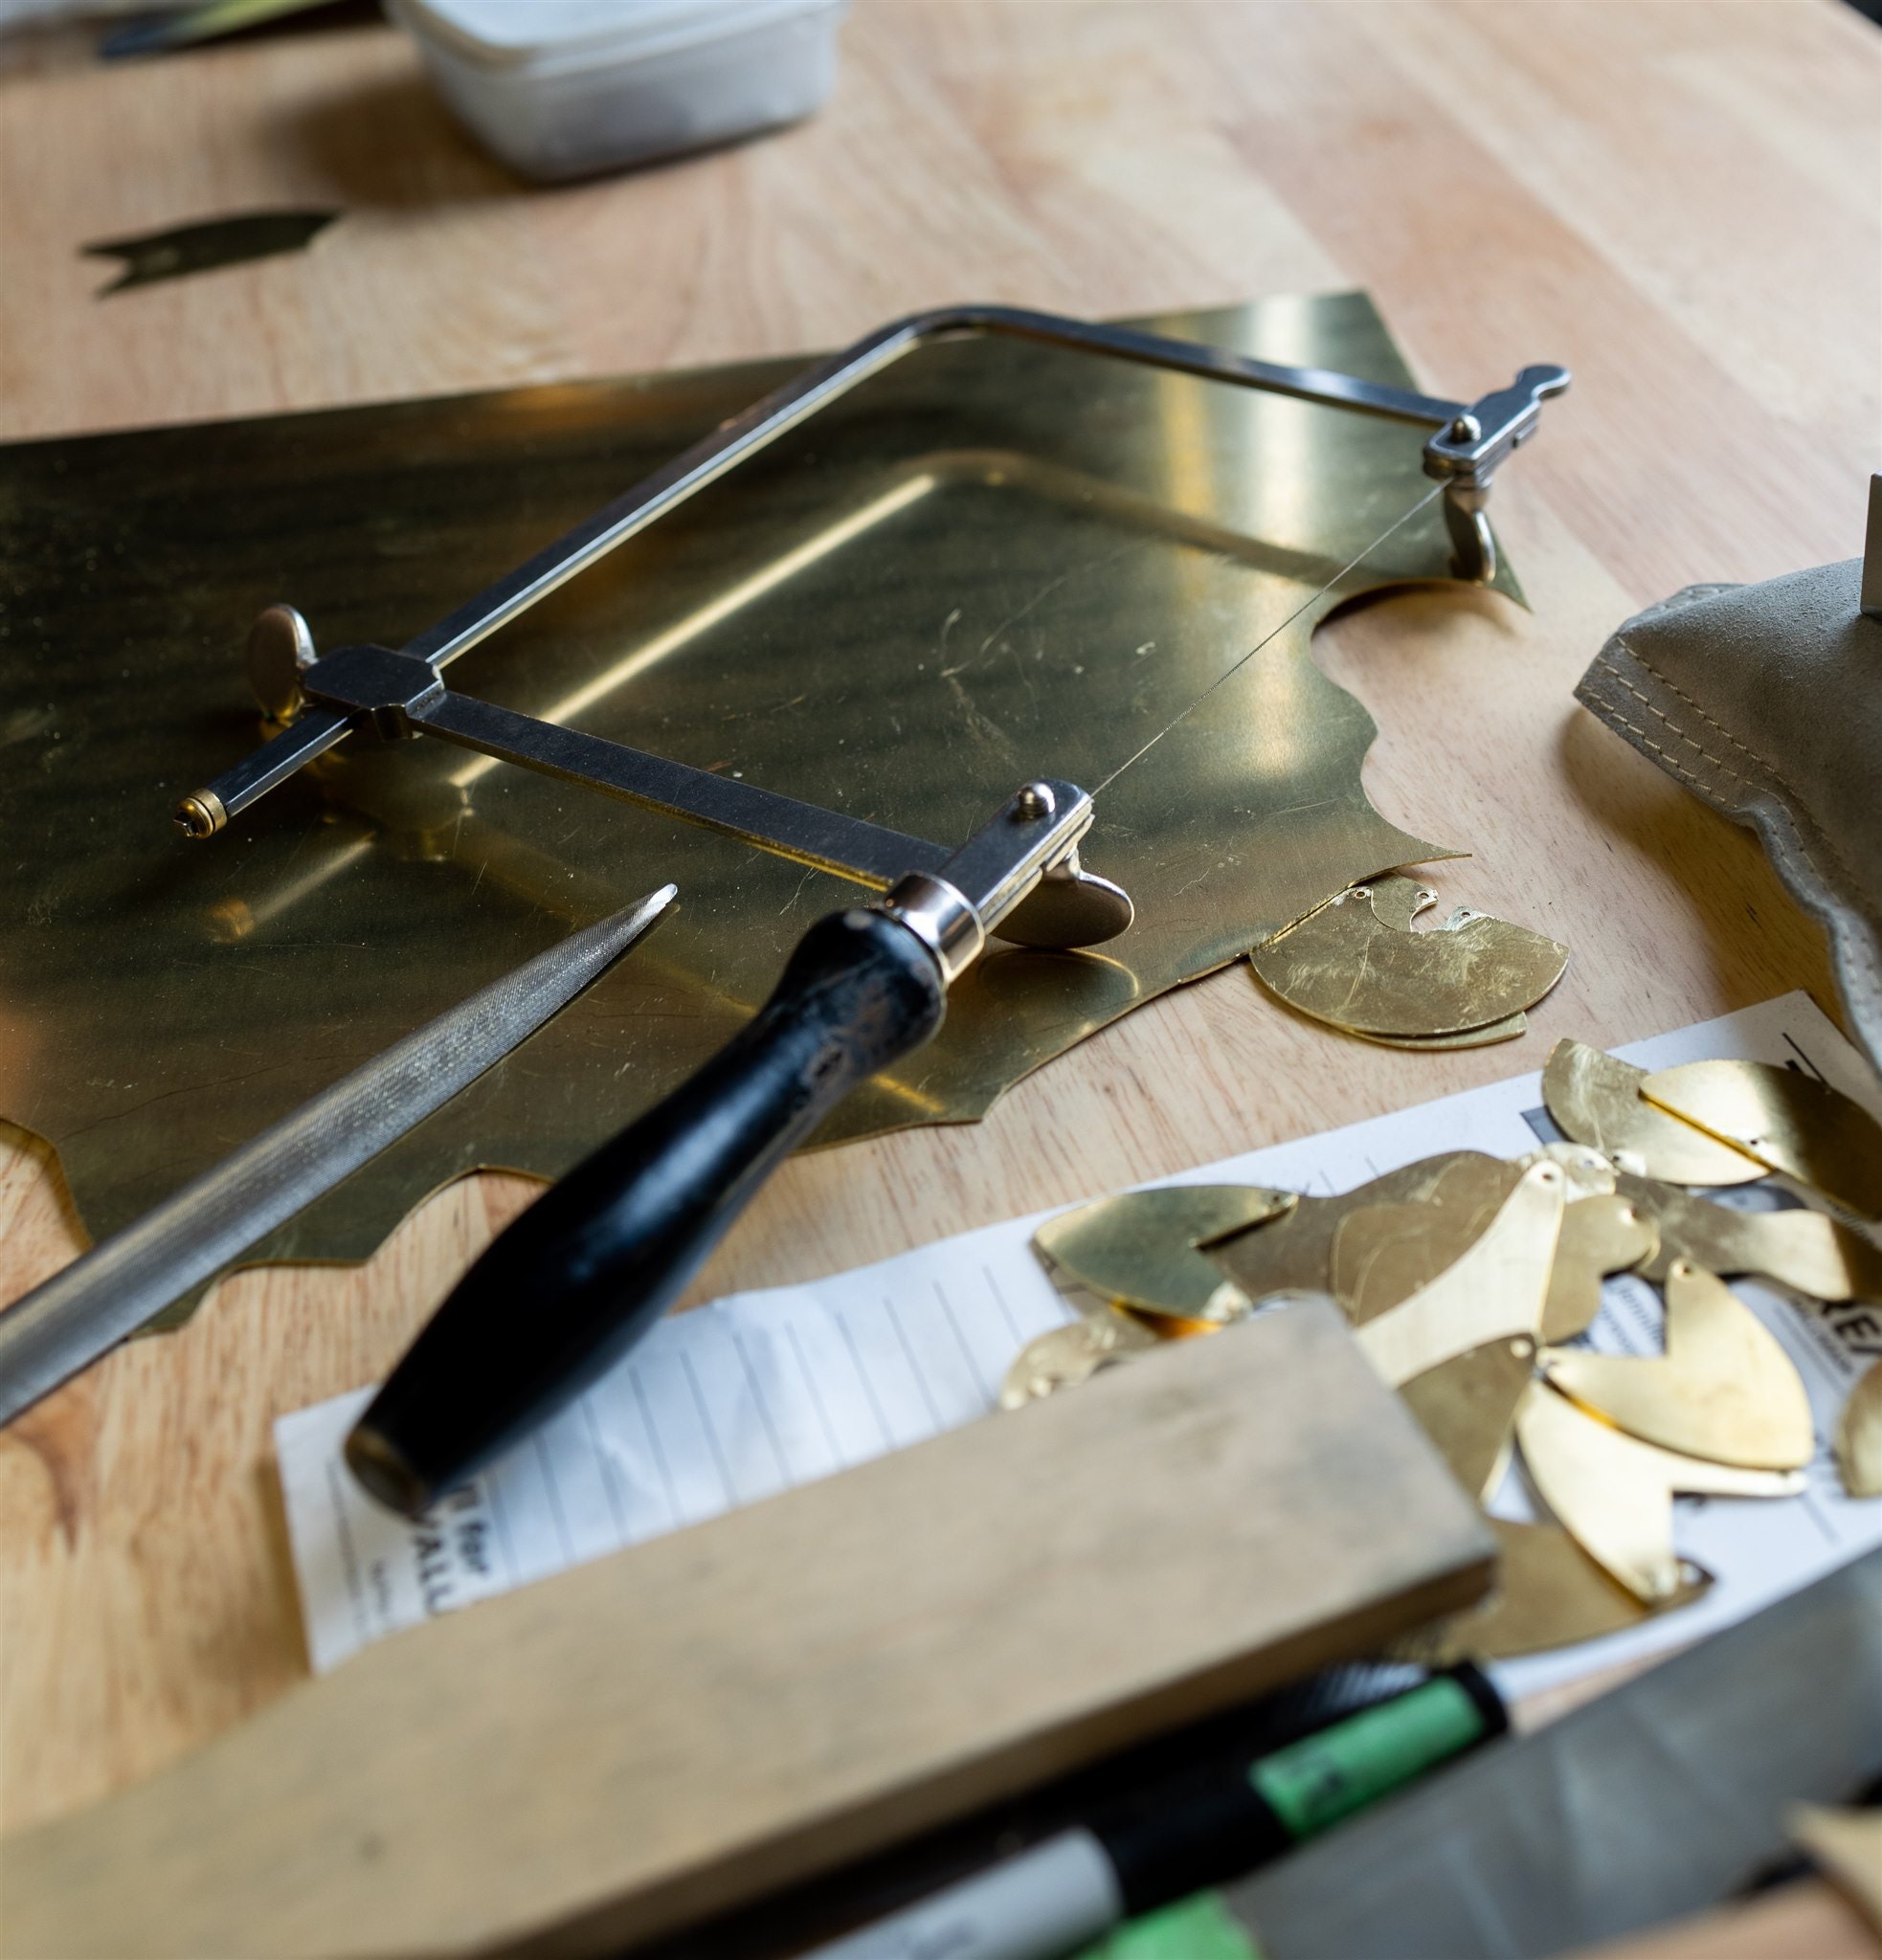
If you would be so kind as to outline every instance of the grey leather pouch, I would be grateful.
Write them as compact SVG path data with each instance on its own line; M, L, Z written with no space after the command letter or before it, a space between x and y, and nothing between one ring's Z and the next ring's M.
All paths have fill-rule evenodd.
M1874 1064L1882 1068L1882 622L1860 612L1863 561L1851 559L1750 586L1694 585L1628 620L1609 639L1577 687L1577 698L1623 738L1732 819L1756 829L1783 883L1825 926L1850 1025Z

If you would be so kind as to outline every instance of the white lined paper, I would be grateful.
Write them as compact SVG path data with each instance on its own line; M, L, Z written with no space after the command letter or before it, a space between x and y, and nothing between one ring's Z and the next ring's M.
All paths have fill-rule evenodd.
M993 1411L1002 1372L1025 1341L1070 1317L1029 1248L1041 1214L968 1233L814 1283L733 1295L669 1320L542 1433L412 1526L370 1501L342 1465L340 1445L370 1389L280 1418L275 1434L310 1657L319 1673L389 1633L924 1439ZM1772 1288L1742 1283L1737 1289L1797 1359L1810 1393L1821 1443L1804 1496L1781 1502L1681 1500L1675 1509L1678 1548L1712 1570L1717 1583L1704 1601L1598 1643L1507 1663L1496 1672L1514 1695L1709 1632L1882 1541L1882 1503L1845 1497L1826 1445L1844 1396L1882 1337L1873 1308L1826 1315L1798 1308ZM1335 1192L1442 1149L1474 1148L1511 1157L1535 1146L1540 1077L1534 1073L1332 1132L1201 1167L1165 1182L1241 1182ZM1799 993L1622 1050L1628 1058L1654 1067L1714 1056L1799 1063L1876 1108L1875 1085L1865 1065L1805 994ZM1659 1296L1642 1281L1612 1281L1590 1339L1608 1352L1648 1352L1658 1344ZM1757 1204L1772 1195L1754 1186L1725 1198ZM1497 1508L1522 1514L1515 1487Z

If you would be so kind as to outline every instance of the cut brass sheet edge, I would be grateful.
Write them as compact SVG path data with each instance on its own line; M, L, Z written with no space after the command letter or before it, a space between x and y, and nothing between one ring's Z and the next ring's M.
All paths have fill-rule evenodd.
M361 458L407 455L415 437L421 452L437 434L434 424L447 414L470 433L461 449L452 448L449 474L474 489L481 481L478 471L493 468L500 437L515 435L526 421L530 429L542 424L541 451L516 462L514 441L504 446L506 479L514 485L518 471L529 526L547 526L554 520L556 498L562 494L587 504L594 498L584 484L599 482L604 491L617 489L621 475L632 475L636 442L661 444L658 455L648 455L648 462L662 459L689 433L679 420L716 411L715 390L720 400L736 407L791 364L753 364L736 370L704 370L697 375L666 375L640 382L505 392L444 404L394 404L371 410L332 412L329 417L301 416L284 425L280 420L215 425L207 430L141 433L90 440L85 452L88 474L72 485L73 511L103 500L129 526L126 536L141 536L151 498L139 488L139 479L155 480L148 459L154 445L187 448L190 467L205 476L210 461L216 461L225 480L250 481L247 472L272 469L268 454L279 454L280 432L292 434L312 458L293 478L296 498L335 494L335 456L347 457L345 468L357 474ZM477 1110L466 1114L441 1112L380 1165L376 1192L341 1190L259 1243L230 1272L270 1264L357 1264L373 1256L419 1204L427 1202L440 1188L478 1169L496 1169L531 1178L552 1178L635 1112L629 1096L614 1108L605 1095L593 1099L592 1134L577 1135L560 1115L547 1125L498 1081L477 1096ZM1142 973L1117 967L1116 975L1124 983L1102 997L1069 1036L1056 1031L1068 1024L1063 1014L1047 1017L1052 1033L1029 1032L1031 1023L1013 1022L1016 1041L1052 1040L1054 1047L1008 1059L997 1080L936 1078L929 1057L907 1082L893 1081L860 1101L813 1143L823 1147L853 1137L930 1122L977 1122L1006 1091L1050 1058L1158 992L1234 964L1244 954L1250 938L1269 931L1258 908L1234 903L1232 892L1222 893L1226 930L1186 951L1178 971L1154 956ZM125 1161L141 1101L92 1097L78 1106L59 1110L65 1093L51 1094L55 1080L91 1079L112 1090L124 1079L120 1065L114 1073L111 1051L69 1055L68 1032L56 1030L57 1051L42 1044L39 1069L5 1090L8 1107L32 1110L40 1119L30 1126L58 1156L75 1207L94 1236L105 1236L141 1214L149 1202L166 1194L155 1171L140 1171L141 1184L111 1169ZM402 615L431 602L413 593L448 566L455 582L457 553L421 551L426 525L438 529L432 518L423 516L429 479L414 474L410 511L403 504L388 507L386 543L399 549L382 548L377 544L360 566L347 568L347 577L330 591L316 578L306 591L285 594L302 602L325 645L383 633L382 617ZM1252 351L1288 352L1384 376L1389 369L1403 369L1402 358L1363 295L1303 302L1288 301L1272 311L1273 329L1261 308L1209 316L1179 316L1176 330L1231 343L1246 337ZM240 697L239 650L242 632L259 607L278 601L284 593L276 588L280 575L280 538L266 527L277 521L257 522L253 538L237 523L237 535L219 540L210 598L197 624L201 635L182 635L177 646L222 648L207 657L190 651L188 658L178 657L187 671L181 675L190 702L203 696L204 658L227 659L232 692L218 683L215 699L225 706ZM298 1071L262 1072L258 1085L237 1087L239 1077L226 1077L179 1050L180 1071L154 1085L161 1097L183 1096L169 1107L184 1112L181 1134L193 1138L212 1133L194 1106L208 1097L235 1098L217 1105L223 1136L247 1134L279 1111L271 1105L271 1097L291 1102L321 1086L320 1066L313 1058L323 1048L311 1050ZM1389 823L1364 801L1356 768L1378 733L1362 702L1322 677L1312 681L1317 695L1339 707L1340 769L1348 747L1355 749L1352 822L1359 835L1389 846L1396 865L1439 860L1457 854ZM1366 592L1423 587L1431 590L1455 590L1455 582L1437 574L1441 541L1433 541L1424 563L1399 568L1366 566L1332 590L1317 595L1289 631L1288 672L1312 679L1311 636L1322 620ZM659 1019L662 1012L660 1003L684 968L684 960L675 966L673 974L647 976L647 984L616 995L601 1013L591 1010L574 1018L590 1048L599 1048L640 1012L643 997L653 1003L646 1011ZM1265 534L1239 503L1223 503L1209 482L1191 495L1186 485L1181 523L1191 523L1190 503L1207 506L1204 520L1216 531L1258 540ZM466 835L480 823L493 838L490 815L506 821L541 791L518 789L500 808L474 813L459 832L448 825L416 840L422 861L437 862L437 852L448 858L451 835ZM297 976L304 974L301 997L322 1003L319 1012L327 1017L318 1032L326 1044L343 1037L351 1005L346 991L323 983L311 969L296 969ZM525 956L531 949L527 931L519 931L513 899L527 901L527 878L505 901L510 912L495 922L504 929L495 935L480 929L477 943L493 958L501 946L505 956ZM364 851L388 858L385 825L360 825L360 838L347 845L345 875L323 886L319 901L324 913L339 884L357 880L357 853ZM5 452L5 489L31 507L31 487L37 479L21 458L38 451L60 450L64 445L15 446ZM145 822L151 782L141 776L127 812L123 793L128 785L114 780L107 786L113 801L101 806L106 823ZM551 895L566 904L569 894L593 886L604 897L612 895L609 861L587 853L586 868L568 889ZM248 907L250 928L243 946L268 947L281 938L279 924L258 906ZM713 1013L729 1015L749 1011L755 1001L741 981L720 989L725 998ZM358 1039L371 1044L384 1032L369 989L361 1003ZM572 463L563 454L576 402L584 406L582 439L590 445ZM83 742L67 733L62 759L90 780L91 761ZM694 1012L686 1016L697 1040L711 1040L722 1031L712 1016ZM206 741L221 751L230 738L227 725L196 730L188 738L200 749ZM589 422L614 430L619 424L627 438L622 444L596 447ZM1261 338L1284 327L1304 337L1300 348L1278 349ZM1506 560L1499 570L1496 588L1520 604L1526 603ZM199 1167L160 1154L163 1174L180 1182ZM84 633L82 622L48 617L48 634ZM253 1032L263 1052L279 1052L276 1031L261 1025ZM494 1158L462 1147L500 1140L491 1131L503 1132L504 1148ZM156 893L164 907L163 917L186 902L167 885ZM803 885L795 887L806 904L824 905L829 901L820 885L807 893ZM487 911L502 874L495 859L483 893ZM473 542L509 557L514 547L501 540L494 546L479 530ZM256 479L279 502L286 479ZM479 795L517 771L492 773L479 781ZM177 769L191 770L198 767L191 754L169 755ZM403 943L395 933L379 957L394 961ZM32 538L17 540L20 565L32 559ZM634 1073L628 1083L643 1082L647 1094L665 1084ZM799 930L805 919L784 917L779 934ZM266 590L251 589L264 559L268 567ZM123 602L114 588L93 604L116 606ZM605 825L621 829L624 837L632 831L618 811ZM191 1036L200 1051L213 1030L192 1027ZM570 1056L557 1055L558 1080L571 1068ZM520 849L538 834L527 826L516 834ZM950 1017L959 1023L973 1019L966 1002ZM710 893L695 907L695 921L707 916ZM109 1153L100 1147L104 1129L116 1131ZM296 948L285 942L267 955L277 960ZM137 868L129 861L112 864L121 879ZM250 900L258 892L267 897L275 888L262 882L246 894ZM363 936L355 934L349 942L343 926L337 940L358 947ZM168 1015L165 1002L146 1003L146 1009ZM1198 431L1185 425L1182 434L1191 449ZM46 1066L63 1061L85 1066L66 1066L48 1075ZM99 1026L124 1018L101 1012ZM173 745L176 731L165 728L160 742ZM316 832L306 842L325 842L332 834ZM1119 479L1119 495L1129 500L1130 481ZM246 1013L252 1002L232 1001L235 1012ZM594 679L592 669L578 676L584 688ZM1261 822L1278 821L1274 813L1258 812ZM1407 467L1406 481L1418 480L1415 462ZM553 673L545 674L542 685L552 693ZM1315 843L1314 848L1331 858L1332 845ZM904 456L899 461L911 469L920 458ZM1326 461L1330 472L1341 466L1331 454ZM1315 532L1314 546L1333 546ZM329 878L319 862L313 867L320 880ZM753 884L768 891L765 880L753 874ZM358 991L356 973L342 975ZM442 902L436 895L424 899L426 907ZM409 880L400 879L400 893L411 890ZM1041 463L1041 469L1061 469L1059 462ZM430 1003L414 997L414 1013ZM482 926L485 924L482 913L468 921ZM461 889L473 889L468 869ZM848 510L839 494L834 509ZM68 902L60 918L75 916ZM553 465L552 486L543 473ZM591 403L599 404L593 416L585 409ZM183 1318L184 1307L164 1318ZM1394 475L1386 488L1397 488L1399 479ZM519 705L539 706L532 697ZM1373 455L1363 444L1353 452ZM422 573L414 574L409 568L423 565ZM1090 860L1097 867L1097 840ZM61 871L50 863L41 870ZM781 887L787 900L793 887ZM90 888L83 895L92 902Z

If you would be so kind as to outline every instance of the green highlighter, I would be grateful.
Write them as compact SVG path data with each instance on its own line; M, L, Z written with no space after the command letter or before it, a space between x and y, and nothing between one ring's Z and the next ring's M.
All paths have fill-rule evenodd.
M1245 1927L1210 1887L1248 1872L1508 1728L1506 1711L1490 1682L1467 1663L1252 1760L1224 1753L1206 1756L1107 1807L1087 1822L818 1951L816 1960L910 1960L940 1953L952 1960L1053 1960L1076 1950L1080 1960L1260 1960Z

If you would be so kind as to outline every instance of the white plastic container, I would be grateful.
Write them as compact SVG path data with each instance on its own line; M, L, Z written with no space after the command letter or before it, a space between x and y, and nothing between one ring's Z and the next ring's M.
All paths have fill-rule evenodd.
M591 174L713 145L803 118L822 104L835 81L837 30L848 0L392 0L393 13L415 37L437 86L456 114L498 156L526 176L548 180Z

